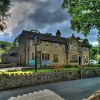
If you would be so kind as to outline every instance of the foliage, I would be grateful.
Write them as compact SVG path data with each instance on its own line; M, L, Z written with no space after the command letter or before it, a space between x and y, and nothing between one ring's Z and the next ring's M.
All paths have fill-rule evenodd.
M0 42L0 53L5 53L7 51L13 46L12 43L1 41ZM3 48L3 46L4 46L4 47Z
M8 0L0 0L0 30L3 31L6 27L6 22L8 19L8 18L10 15L9 11L10 7L10 1Z
M21 34L19 34L15 39L13 42L14 47L18 47L19 45L19 41Z
M91 67L95 68L99 68L98 67L100 68L100 64L95 64L97 65L92 65L89 67L93 68Z
M88 33L89 35L90 30L95 28L97 29L99 34L100 34L100 0L64 0L62 6L63 8L67 8L68 10L69 15L70 13L71 19L71 27L74 31L81 32L83 32L81 33L85 36L87 36Z
M77 65L64 65L65 68L77 68L79 66Z
M91 59L94 60L96 60L99 64L100 62L100 47L98 45L94 47L91 47L90 53L91 55Z

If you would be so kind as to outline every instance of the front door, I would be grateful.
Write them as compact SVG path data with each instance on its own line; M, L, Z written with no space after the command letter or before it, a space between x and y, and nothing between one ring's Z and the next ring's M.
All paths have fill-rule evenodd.
M81 65L81 57L79 55L79 65Z

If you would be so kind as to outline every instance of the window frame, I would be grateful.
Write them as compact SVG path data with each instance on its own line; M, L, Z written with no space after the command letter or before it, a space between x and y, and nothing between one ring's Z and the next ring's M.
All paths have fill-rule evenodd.
M58 62L59 61L58 58L58 54L53 54L53 62Z
M42 53L42 60L50 60L50 54L48 53Z

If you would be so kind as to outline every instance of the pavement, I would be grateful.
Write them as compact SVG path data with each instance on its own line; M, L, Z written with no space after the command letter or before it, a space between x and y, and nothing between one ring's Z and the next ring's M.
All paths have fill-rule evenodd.
M46 89L42 91L41 90L38 92L31 93L25 94L21 96L20 95L16 97L12 97L9 99L7 100L65 100L63 98L53 92L49 90Z
M7 68L0 68L0 72L13 71L24 70L28 69L32 69L34 67L11 67Z
M84 100L90 96L96 91L100 90L100 77L96 77L98 78L92 78L76 80L68 81L63 81L50 83L38 85L31 86L13 89L0 91L0 100Z

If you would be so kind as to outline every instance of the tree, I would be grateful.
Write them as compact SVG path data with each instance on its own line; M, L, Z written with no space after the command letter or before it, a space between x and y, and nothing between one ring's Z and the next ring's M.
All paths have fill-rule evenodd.
M91 29L95 29L95 27L98 31L99 37L100 35L100 0L64 0L62 6L63 8L67 8L68 10L69 15L70 13L71 19L71 29L79 33L81 32L84 36L87 36L87 33L88 35Z
M8 0L0 0L0 31L4 31L5 28L6 30L7 25L6 27L6 22L8 19L8 18L10 15L9 11L10 7L10 1Z
M16 47L20 46L19 45L19 40L21 36L21 34L19 34L15 39L13 42L13 46Z

